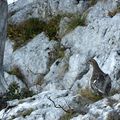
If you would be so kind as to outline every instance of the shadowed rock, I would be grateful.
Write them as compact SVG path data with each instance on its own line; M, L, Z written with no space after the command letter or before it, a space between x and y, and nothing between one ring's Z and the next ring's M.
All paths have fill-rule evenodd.
M5 108L7 107L7 102L4 97L4 95L0 95L0 111Z

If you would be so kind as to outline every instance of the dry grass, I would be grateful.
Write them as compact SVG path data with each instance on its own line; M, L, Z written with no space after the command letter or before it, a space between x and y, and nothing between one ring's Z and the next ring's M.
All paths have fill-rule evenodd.
M19 67L15 66L14 67L11 71L7 72L12 75L16 75L17 78L23 80L25 79L25 77L23 73L21 71Z
M68 18L70 18L70 21L67 26L68 26L66 32L67 33L68 33L73 30L78 26L86 26L86 16L87 16L85 12L83 15L79 15L79 14L72 15Z
M92 101L97 101L103 98L104 97L99 96L92 92L92 90L88 88L86 88L81 90L80 90L79 94L83 97L84 97Z
M39 34L44 31L51 41L51 39L57 40L59 38L57 34L57 33L59 29L59 25L61 18L61 16L59 15L56 16L52 17L47 23L38 19L39 18L31 18L17 25L11 24L8 25L8 36L14 43L14 47L13 45L14 50L23 46L36 36L38 34Z
M61 116L60 120L69 120L74 117L74 115L75 113L73 109L69 109L68 112L67 112L62 116Z
M36 18L32 18L30 19L25 21L17 25L9 24L8 27L8 36L14 43L14 50L15 50L20 47L21 47L31 40L31 39L41 32L42 32L45 24L46 23L42 21L38 21L40 20Z

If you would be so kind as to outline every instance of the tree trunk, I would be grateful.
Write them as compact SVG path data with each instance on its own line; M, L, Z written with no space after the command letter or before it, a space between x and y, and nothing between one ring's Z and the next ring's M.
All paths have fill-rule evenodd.
M7 38L7 23L8 9L8 5L6 0L0 0L0 92L4 93L5 91L6 93L6 87L7 89L6 83L4 77L3 62L4 56L5 42Z

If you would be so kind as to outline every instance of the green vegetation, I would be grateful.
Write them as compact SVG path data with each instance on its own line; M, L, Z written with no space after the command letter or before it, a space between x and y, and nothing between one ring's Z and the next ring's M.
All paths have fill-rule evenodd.
M85 13L82 15L76 14L71 16L70 19L70 23L69 21L68 26L66 32L69 32L73 30L78 26L85 26L86 25L85 22L86 18L86 14Z
M56 16L52 18L46 23L45 22L40 20L37 18L31 18L17 25L9 24L8 27L8 35L10 39L14 42L14 50L16 50L16 49L21 47L27 43L38 34L44 31L46 34L50 39L50 40L53 39L57 39L58 35L57 36L57 32L59 28L60 17L61 18L59 14L58 16Z
M72 30L79 25L82 26L86 25L85 24L85 16L69 14L63 14L65 15L60 15L54 16L47 22L42 21L37 18L31 18L17 25L13 24L8 24L8 37L14 42L14 46L13 47L15 51L16 49L21 47L26 44L38 34L44 31L47 36L48 36L50 40L58 40L60 39L58 33L59 29L59 25L61 18L65 17L66 16L70 18L71 20L71 21L68 26L69 26L67 31Z
M14 82L10 84L8 88L8 93L7 91L6 98L7 100L11 100L20 98L20 94L19 90L20 92L20 88L18 84L19 83Z
M59 39L58 32L59 28L59 24L62 17L61 15L57 15L57 16L52 17L47 23L45 27L44 26L44 31L46 34L50 39L50 40L54 39L55 40Z
M71 113L67 113L63 115L60 119L61 120L70 120L72 118L72 114Z
M8 35L10 39L14 42L14 50L15 50L20 47L27 43L27 42L41 32L42 32L45 24L45 22L41 21L40 22L38 18L31 18L17 25L9 24L8 27Z
M118 13L120 13L120 6L117 7L117 8L112 11L110 11L108 12L108 16L112 17L116 15Z
M28 90L30 89L24 88L20 91L20 87L17 82L13 81L15 82L13 82L9 85L8 90L6 94L6 99L9 100L18 99L22 99L28 97L30 97L34 95L33 91Z
M97 95L90 90L92 89L87 88L80 90L80 93L79 93L81 96L86 98L92 101L97 101L103 98L103 97Z
M71 109L67 110L67 112L62 116L61 116L60 120L69 120L74 117L74 115L75 113L73 109Z

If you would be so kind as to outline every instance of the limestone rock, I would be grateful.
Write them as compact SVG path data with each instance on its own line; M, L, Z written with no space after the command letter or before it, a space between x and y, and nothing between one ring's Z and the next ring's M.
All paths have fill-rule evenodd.
M79 115L78 117L74 117L73 119L70 120L89 120L87 119L98 120L100 119L105 120L112 119L119 120L120 116L120 108L119 110L120 104L120 94L117 94L109 98L106 98L95 103L88 106L88 110L89 109L87 114L85 115Z
M38 78L39 77L46 74L48 71L49 54L48 54L53 48L56 43L57 42L52 41L48 41L50 40L44 35L46 34L42 33L38 35L26 45L21 48L16 50L13 54L12 65L12 69L16 68L16 67L20 69L21 73L25 76L25 80L28 85L29 86L33 86L36 82L36 81Z

